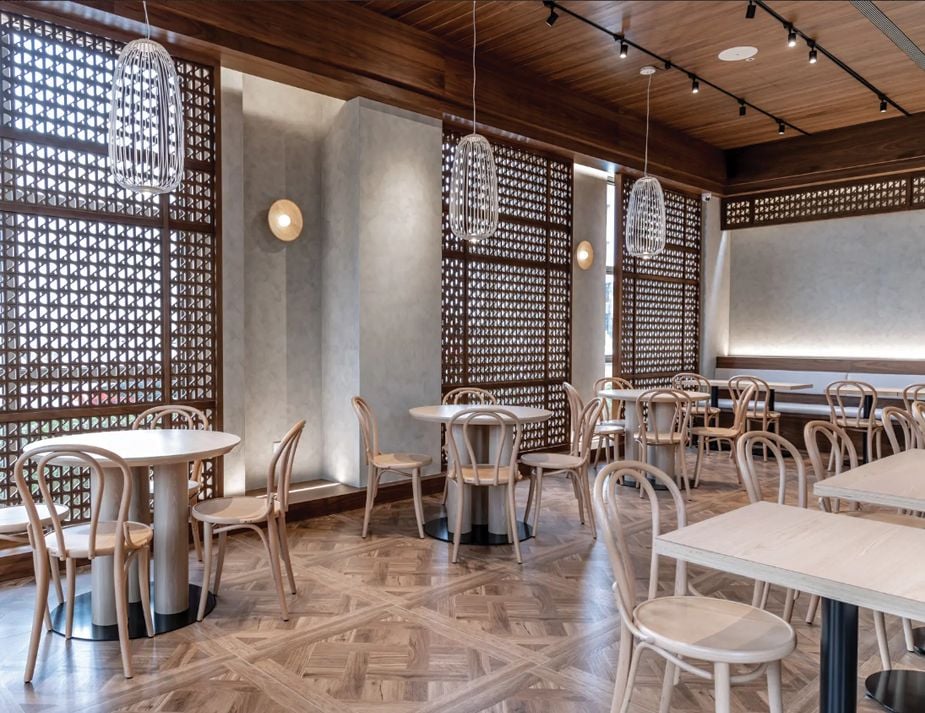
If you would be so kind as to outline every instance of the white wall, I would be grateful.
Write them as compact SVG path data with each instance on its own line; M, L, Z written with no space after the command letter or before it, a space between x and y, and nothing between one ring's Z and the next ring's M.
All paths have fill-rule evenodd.
M925 211L912 211L736 230L731 233L731 279L729 336L730 354L902 358L925 359L925 309L921 309L921 294L925 279Z

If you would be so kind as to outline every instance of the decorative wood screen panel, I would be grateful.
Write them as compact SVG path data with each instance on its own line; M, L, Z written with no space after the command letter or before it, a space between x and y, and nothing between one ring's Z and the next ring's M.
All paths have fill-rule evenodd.
M925 174L906 174L800 188L768 193L732 197L723 200L722 229L732 229L810 221L925 208Z
M123 43L4 11L0 16L0 259L0 469L7 476L22 449L33 440L63 433L127 428L136 414L153 405L176 402L202 407L220 427L217 305L217 239L215 221L215 88L213 67L175 59L183 91L186 119L186 176L172 196L142 196L120 188L108 175L107 138L110 85L116 57ZM71 520L86 519L89 511L89 484L85 471L59 471L54 485L61 502L71 506ZM205 496L221 489L215 466L209 462L204 471ZM9 478L0 476L0 505L19 499Z
M492 141L498 176L500 199L499 227L495 237L479 244L461 242L450 232L448 216L448 189L454 149L461 135L457 130L445 127L443 145L443 392L462 386L475 386L491 390L502 403L550 409L555 415L547 422L526 427L523 448L530 449L563 445L568 442L567 404L562 384L570 378L572 162Z
M623 237L626 212L633 179L619 174L616 178L619 207L619 258L615 273L616 307L619 322L615 331L614 373L628 379L638 388L666 386L675 373L699 371L700 347L700 300L702 225L702 207L700 197L665 188L667 240L666 248L660 255L649 260L633 258L626 253Z

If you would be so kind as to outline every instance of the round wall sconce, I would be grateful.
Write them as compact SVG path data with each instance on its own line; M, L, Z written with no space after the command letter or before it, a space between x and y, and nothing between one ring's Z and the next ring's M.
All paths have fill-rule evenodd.
M589 241L581 241L576 248L576 260L579 267L583 270L587 270L593 265L594 254L593 247Z
M271 232L281 241L290 242L299 237L303 226L303 219L299 207L292 201L285 199L281 199L274 202L269 209L268 221Z

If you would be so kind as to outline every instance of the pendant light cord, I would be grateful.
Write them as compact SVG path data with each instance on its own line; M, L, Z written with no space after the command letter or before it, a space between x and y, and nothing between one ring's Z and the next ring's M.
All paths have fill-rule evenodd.
M151 28L149 20L147 5L146 1L143 0L143 5L144 13L145 17L146 29L145 33L146 39L150 39L151 33Z
M646 124L644 164L644 176L647 176L648 154L649 123L649 102L651 83L653 74L648 75L646 99Z
M473 133L476 133L476 46L477 42L476 17L476 0L473 0L472 5L473 44L472 49L472 72L473 76L472 85L473 123Z

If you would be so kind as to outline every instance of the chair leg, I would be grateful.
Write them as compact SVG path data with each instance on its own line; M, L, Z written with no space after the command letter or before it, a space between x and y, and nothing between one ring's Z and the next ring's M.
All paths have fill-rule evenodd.
M368 532L368 527L375 496L376 482L378 478L378 471L375 467L370 465L368 471L367 493L364 517L363 526L361 537L366 539Z
M508 495L508 517L510 524L510 529L512 536L515 554L518 563L522 565L522 558L519 541L519 534L517 530L516 511L516 503L514 487L515 480L510 480L507 487Z
M532 528L533 537L536 538L538 531L538 520L540 512L542 498L543 476L543 470L540 468L536 468L535 471L536 489L534 513L534 520Z
M778 660L768 664L766 672L768 688L768 700L770 713L783 713L784 709L782 699L781 672L781 662Z
M675 672L678 667L671 663L666 661L666 663L661 694L659 702L659 713L670 713L670 709L671 699L674 687Z
M714 686L715 708L716 713L731 713L731 680L730 664L726 663L714 663Z
M633 645L633 640L632 635L625 623L621 624L620 642L615 680L614 693L612 700L611 713L618 713L626 691L626 682L631 661Z
M578 505L580 524L585 525L585 520L584 503L577 478L577 474L574 472L570 472L567 477L569 478L572 486L574 495Z
M812 595L805 619L804 618L805 623L810 625L814 624L820 598L818 595Z
M123 670L125 678L132 678L133 676L127 614L128 605L127 596L127 573L124 561L114 561L113 570L116 616Z
M592 539L597 539L595 514L593 506L589 483L588 467L586 464L580 474L582 490L589 516L592 534Z
M791 622L797 592L793 590L788 589L785 594L785 603L782 617L787 623Z
M907 618L903 618L902 621L905 645L906 650L910 652L915 652L915 648L913 632L911 621Z
M465 496L467 487L460 478L457 486L458 490L456 507L455 522L453 536L454 536L451 560L454 565L458 560L458 556L461 539L462 513Z
M881 660L882 670L888 671L892 669L891 660L885 626L885 620L883 612L874 611L873 614L875 629L879 653Z
M620 709L620 713L627 713L631 699L636 675L638 669L638 665L643 649L638 647L634 647L631 658L630 666L623 697Z
M51 575L51 581L54 585L58 605L64 602L64 595L60 577L59 560L56 558L49 556L49 567Z
M289 614L282 582L282 575L280 567L279 537L276 518L271 516L267 521L268 529L268 533L267 542L270 560L271 569L276 587L281 609L281 617L283 621L288 621Z
M211 572L213 541L212 532L212 524L205 521L203 536L203 574L197 620L201 622L204 617L211 581Z
M285 566L291 594L296 595L297 589L293 571L288 543L288 535L286 527L285 512L280 512L278 518L277 525L280 547L283 563Z
M190 526L195 550L198 562L202 562L202 548L199 530L199 526L197 520L190 518Z
M695 464L694 481L694 488L699 488L701 471L705 445L704 444L706 439L702 436L698 438L698 450Z
M217 595L219 591L223 569L227 534L226 532L223 532L218 535L218 551L216 561L213 587L212 591Z
M66 560L66 612L65 639L72 639L73 618L76 590L76 561L69 556Z
M527 498L525 507L524 522L529 524L530 520L530 516L533 505L533 500L535 496L536 485L536 481L535 477L530 477L529 481Z
M681 476L683 480L683 484L687 500L691 500L690 484L686 462L686 454L684 444L679 444L677 447L677 455L680 461L680 466Z
M29 683L32 679L34 673L39 645L42 632L43 620L47 611L47 601L49 586L49 569L47 561L37 562L35 568L36 590L33 620L28 653L24 675L24 682ZM36 560L41 558L36 554Z
M136 556L138 560L138 580L140 597L145 623L147 636L152 638L155 634L153 624L150 596L150 551L147 547L139 549Z
M422 540L424 537L423 522L424 522L422 501L421 478L420 469L415 469L412 476L412 481L413 503L419 536Z

